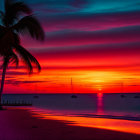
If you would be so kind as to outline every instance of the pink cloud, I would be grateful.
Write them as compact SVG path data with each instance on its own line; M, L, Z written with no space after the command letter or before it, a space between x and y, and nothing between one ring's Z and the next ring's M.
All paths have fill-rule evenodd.
M137 27L125 28L110 30L105 31L91 32L73 32L58 34L46 37L46 44L49 46L65 46L82 45L99 44L105 44L120 43L131 42L135 42L140 41L140 37L139 39L140 33L140 28L139 26Z
M75 47L61 48L57 49L53 48L45 48L41 50L37 49L38 50L32 50L32 53L38 58L42 65L51 66L49 65L64 66L80 66L85 65L83 66L96 65L118 65L122 64L126 65L140 62L139 58L140 48L140 43L134 43L130 44L120 44L112 45L114 44L101 45L85 46Z
M46 36L46 41L43 43L39 43L34 41L29 38L23 38L22 40L22 44L30 48L31 47L51 47L74 46L88 45L107 44L111 44L122 43L139 42L140 40L139 35L140 37L140 26L131 26L133 27L117 28L109 30L101 31L86 32L82 31L83 32L74 31L56 32L54 32L50 34L48 33Z
M102 30L114 28L121 27L132 26L136 25L140 25L140 17L139 19L140 12L126 12L122 13L116 13L96 14L86 15L88 14L78 15L64 15L54 16L48 17L48 16L41 19L43 26L46 31L55 31L67 29L75 30L88 31Z

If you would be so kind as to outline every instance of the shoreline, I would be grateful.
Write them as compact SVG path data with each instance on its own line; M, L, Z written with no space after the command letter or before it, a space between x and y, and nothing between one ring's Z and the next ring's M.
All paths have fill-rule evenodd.
M131 140L133 139L138 140L140 139L140 135L127 133L110 130L95 128L76 126L67 125L67 123L63 121L53 120L49 118L47 119L48 118L43 119L38 117L33 117L31 113L28 109L20 108L7 108L7 110L0 111L0 138L2 140L13 140L11 139L17 140L21 140L19 139L26 140L93 140Z

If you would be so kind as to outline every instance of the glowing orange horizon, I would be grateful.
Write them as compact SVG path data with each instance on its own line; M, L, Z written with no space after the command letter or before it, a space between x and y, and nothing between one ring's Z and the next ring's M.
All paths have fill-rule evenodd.
M6 84L4 90L5 93L71 93L71 77L73 80L73 92L76 93L96 93L100 92L105 93L130 93L139 92L140 90L140 78L139 71L135 71L131 70L127 71L111 69L87 69L67 68L51 67L46 68L44 67L41 72L42 73L37 73L29 76L25 71L24 69L11 70L11 69L8 70L9 74L7 72ZM15 76L16 72L18 74ZM7 82L10 81L9 83Z

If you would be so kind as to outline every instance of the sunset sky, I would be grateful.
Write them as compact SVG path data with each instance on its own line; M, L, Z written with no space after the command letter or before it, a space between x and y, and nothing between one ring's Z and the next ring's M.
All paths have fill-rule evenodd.
M45 41L43 43L32 40L29 36L22 36L22 45L32 53L38 60L42 66L42 70L39 74L35 71L34 75L27 75L27 70L22 67L22 62L18 69L11 65L7 71L4 93L71 93L71 77L73 81L73 88L75 93L96 93L101 92L105 93L132 92L140 92L140 0L63 0L24 0L33 10L35 15L40 21L45 31L46 35ZM0 2L1 6L4 3Z

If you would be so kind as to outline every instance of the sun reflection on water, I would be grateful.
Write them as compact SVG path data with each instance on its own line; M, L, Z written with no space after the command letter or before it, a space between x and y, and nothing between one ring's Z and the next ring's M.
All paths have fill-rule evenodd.
M101 93L97 93L97 114L99 115L103 114L103 93L99 92Z

